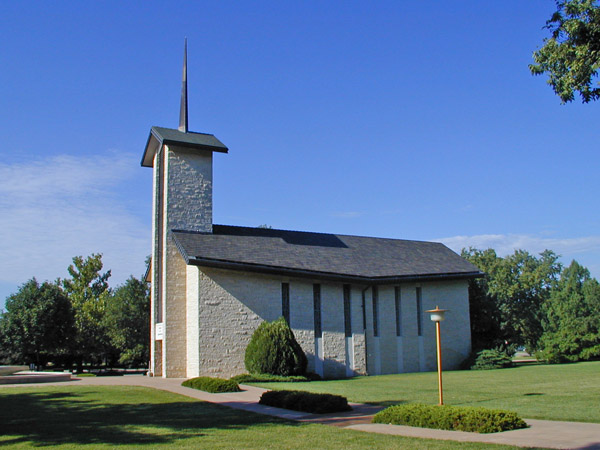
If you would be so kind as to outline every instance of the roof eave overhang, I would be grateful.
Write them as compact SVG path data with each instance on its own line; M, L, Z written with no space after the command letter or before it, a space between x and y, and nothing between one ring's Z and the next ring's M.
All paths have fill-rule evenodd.
M315 279L330 281L335 281L345 283L354 283L366 285L387 285L397 283L425 281L472 279L482 277L484 274L480 272L438 273L434 274L416 274L392 276L380 277L372 277L366 276L315 271L300 269L238 262L196 257L186 257L184 252L180 250L188 265L192 265L238 271L251 272L284 276Z
M162 139L158 138L154 135L153 131L151 129L145 148L142 158L141 163L141 167L153 167L154 156L158 150L162 145Z

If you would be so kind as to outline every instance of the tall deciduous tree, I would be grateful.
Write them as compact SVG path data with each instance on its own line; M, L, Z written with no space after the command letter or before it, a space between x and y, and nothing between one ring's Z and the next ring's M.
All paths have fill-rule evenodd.
M470 248L461 252L463 256L485 273L484 277L471 280L469 284L470 319L471 324L472 346L474 351L503 347L510 337L501 327L501 313L497 298L489 292L489 284L501 260L493 249L481 250Z
M557 0L557 10L546 23L546 27L552 35L545 39L543 47L533 53L533 58L536 63L529 66L531 72L536 75L547 74L549 84L564 103L572 101L578 91L584 103L600 98L600 85L598 81L600 66L600 8L596 0Z
M101 274L103 266L101 254L93 254L84 259L80 256L73 257L73 263L68 269L71 278L62 280L62 284L73 307L75 318L75 325L77 334L73 354L79 361L100 362L111 352L110 343L106 333L104 317L107 303L110 292L108 284L108 280L111 274L110 270Z
M537 258L522 250L516 250L515 253L504 258L498 258L492 249L484 251L471 249L463 251L463 256L487 273L483 281L476 280L471 284L477 286L477 290L470 290L480 297L471 298L472 318L475 322L474 327L478 326L477 319L487 316L488 330L494 334L492 343L502 340L514 346L524 346L531 351L536 350L542 333L543 305L557 281L561 268L557 255L547 249Z
M16 294L9 296L6 301L6 312L1 316L0 323L1 333L5 352L11 355L11 359L16 358L13 362L30 363L44 366L49 359L63 356L67 353L68 347L74 336L74 317L70 302L59 286L48 282L40 285L34 278L21 286Z
M498 298L502 317L501 327L511 335L513 343L527 347L531 351L536 350L542 333L543 306L556 282L561 270L557 255L547 249L537 258L522 250L517 250L514 254L504 257L496 272L494 279L490 286L490 293Z
M544 359L554 363L583 360L596 359L600 357L600 285L596 279L591 278L589 271L574 260L570 266L564 269L557 287L552 293L545 307L546 315L544 322L544 333L540 341L541 354Z
M105 318L105 327L112 344L120 354L119 360L121 364L138 367L147 366L149 359L150 321L150 306L149 289L146 282L131 276L124 284L116 288L109 298Z

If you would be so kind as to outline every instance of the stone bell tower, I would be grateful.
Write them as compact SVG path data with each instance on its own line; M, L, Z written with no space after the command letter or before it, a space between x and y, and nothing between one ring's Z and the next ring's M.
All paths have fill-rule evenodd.
M186 377L186 264L170 235L172 230L181 230L205 233L212 233L212 162L213 152L228 153L227 147L211 134L197 133L188 131L187 83L187 39L184 52L183 75L179 126L178 130L159 127L151 128L141 163L143 167L153 167L152 259L149 274L151 281L151 342L150 373L155 376Z

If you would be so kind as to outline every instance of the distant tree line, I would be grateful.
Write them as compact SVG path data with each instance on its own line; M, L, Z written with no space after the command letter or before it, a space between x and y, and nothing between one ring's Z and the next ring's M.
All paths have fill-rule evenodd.
M73 258L73 264L68 267L69 278L40 283L34 278L23 284L16 293L6 299L5 310L0 317L0 363L29 364L44 367L50 362L59 367L81 369L84 365L118 367L146 367L149 360L149 289L145 281L132 276L123 284L113 289L109 288L108 281L111 271L102 272L103 265L100 254L93 254L85 258L78 256Z
M519 249L507 257L499 257L493 249L481 250L470 248L462 251L461 255L485 272L485 276L471 281L469 287L470 308L473 346L475 351L496 348L511 353L521 347L540 358L552 363L600 359L600 285L596 279L591 277L589 270L573 260L567 268L558 263L558 255L547 249L537 257Z
M100 366L145 367L149 359L149 288L146 281L132 277L113 290L107 286L111 271L102 272L101 254L94 254L85 258L75 257L68 270L71 277L41 284L34 278L22 285L17 292L6 299L5 310L0 317L0 363L34 364L43 367L50 362L62 367ZM564 268L553 251L546 250L537 257L520 249L505 257L499 257L493 249L482 250L471 248L462 250L462 255L486 274L469 282L469 294L473 350L500 349L510 354L520 347L551 363L600 359L600 285L587 269L575 261Z

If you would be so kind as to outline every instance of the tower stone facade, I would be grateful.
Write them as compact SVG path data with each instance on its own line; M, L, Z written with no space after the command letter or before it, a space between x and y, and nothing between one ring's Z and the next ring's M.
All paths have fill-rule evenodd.
M212 160L214 151L226 152L227 148L212 135L152 127L141 165L153 168L153 205L151 291L151 353L150 370L155 376L174 377L186 377L186 265L170 235L173 229L212 234Z

